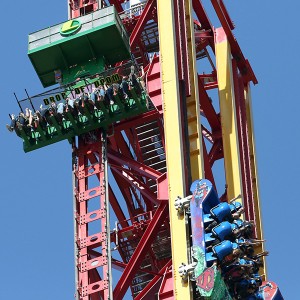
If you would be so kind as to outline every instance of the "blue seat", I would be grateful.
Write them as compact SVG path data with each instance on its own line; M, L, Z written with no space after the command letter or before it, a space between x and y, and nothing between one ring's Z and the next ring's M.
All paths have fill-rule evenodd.
M215 241L215 237L211 234L213 233L209 233L205 234L205 235L204 239L206 244L210 244L211 242Z
M227 222L229 221L226 221L222 222L218 225L212 229L213 234L222 241L228 239L232 234L232 228L231 223Z
M220 261L221 261L227 256L231 254L232 254L233 250L238 248L238 245L227 240L226 240L212 247L212 250L215 255L218 259Z
M229 204L227 202L223 202L218 205L212 208L210 211L213 217L220 222L221 222L230 218L231 216L231 212Z
M205 256L206 256L206 262L209 264L215 262L217 259L212 252L207 252Z

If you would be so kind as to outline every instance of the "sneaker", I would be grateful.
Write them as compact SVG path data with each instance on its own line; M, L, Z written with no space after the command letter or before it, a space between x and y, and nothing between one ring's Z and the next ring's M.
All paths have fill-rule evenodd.
M11 132L13 132L13 128L7 124L6 123L6 128Z

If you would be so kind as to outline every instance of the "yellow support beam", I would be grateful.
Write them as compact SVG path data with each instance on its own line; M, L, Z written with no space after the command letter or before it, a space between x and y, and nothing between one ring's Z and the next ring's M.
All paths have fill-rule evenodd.
M196 62L195 37L194 36L194 26L192 14L192 1L188 0L185 0L185 15L186 25L187 43L189 68L189 77L191 89L191 95L187 99L188 132L189 136L190 155L191 171L192 180L201 179L205 177L204 172L204 168L202 148L202 141L201 120L200 107L198 85L198 76Z
M178 214L174 207L174 200L179 196L185 196L184 154L181 134L182 130L179 89L177 56L176 49L175 22L173 4L173 0L157 0L158 22L160 50L160 56L163 106L164 112L164 123L166 147L166 155L168 176L169 198L169 211L171 235L172 258L174 286L174 298L179 300L186 299L191 299L191 295L190 282L184 282L181 278L178 271L180 264L188 262L188 249L186 241L190 238L186 234L185 217Z
M227 192L228 199L232 199L242 194L242 181L239 151L239 144L237 127L237 123L235 101L233 75L232 71L231 54L230 46L223 28L217 28L215 34L216 34L215 41L216 60L218 83L220 107L220 112L223 144L226 184L228 185Z
M240 157L239 140L237 128L237 122L235 102L234 87L230 46L223 28L218 28L216 31L216 50L217 70L221 121L223 144L225 171L226 182L228 186L227 191L228 199L232 199L242 194L240 202L243 204L243 186L240 161ZM260 208L257 173L255 154L255 148L253 130L250 87L249 84L244 90L245 103L246 107L247 123L250 158L251 168L254 207L256 221L257 239L263 239ZM263 244L255 248L256 254L264 251ZM265 260L264 265L261 275L266 275Z
M251 171L252 177L251 179L252 183L254 207L255 214L256 226L257 238L261 240L263 239L263 234L262 221L260 203L259 189L258 174L256 163L256 157L255 140L253 128L252 105L251 92L250 88L250 84L244 89L244 94L246 109L247 124L248 136L249 147L250 157ZM266 275L265 276L264 280L266 280L267 274L265 259L263 257L264 261L264 265L262 274ZM262 246L256 248L256 252L260 252L264 251L264 244L260 245Z

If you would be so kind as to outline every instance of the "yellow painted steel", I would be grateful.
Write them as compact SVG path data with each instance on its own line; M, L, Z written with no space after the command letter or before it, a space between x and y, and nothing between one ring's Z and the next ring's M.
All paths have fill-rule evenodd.
M188 52L189 72L189 79L191 87L191 95L187 99L188 130L189 138L190 153L191 171L192 181L206 177L204 174L202 147L201 117L200 111L200 107L198 87L198 77L196 63L195 38L194 35L194 26L192 14L192 4L190 0L185 0L185 12L186 28Z
M240 155L237 127L237 123L234 90L234 86L232 73L231 54L230 47L225 34L222 28L218 28L216 31L216 50L217 70L219 94L222 132L226 182L228 186L227 193L229 200L242 194L242 181L240 161L239 159ZM253 190L256 222L257 238L259 239L263 239L261 219L257 172L255 154L255 147L253 131L250 85L248 85L244 90L246 105L247 123L250 157ZM255 248L256 254L264 251L263 244ZM261 273L262 275L266 274L266 270L265 261Z
M249 83L248 85L244 90L244 95L246 107L247 125L248 133L248 137L250 157L251 171L252 177L251 179L252 183L254 207L256 224L257 238L259 239L263 239L262 217L261 216L260 202L259 189L258 174L256 164L256 159L255 140L253 128L252 107L252 103L250 85ZM261 273L265 275L264 281L266 280L267 274L266 264L264 259L264 265L263 270ZM264 244L255 248L257 253L264 251Z
M218 83L220 107L221 122L223 143L224 158L226 182L228 186L227 191L228 199L232 199L242 194L242 182L241 169L239 155L239 145L237 127L237 123L234 93L234 86L232 72L231 56L230 45L222 28L218 28L216 31L216 43L215 47Z
M166 147L166 155L168 175L169 201L169 210L171 234L172 257L174 286L174 295L176 299L191 299L190 286L190 282L183 282L178 272L180 264L188 262L188 249L186 241L190 238L186 234L185 220L184 216L178 215L174 207L174 200L179 196L184 196L184 192L185 182L183 148L181 134L182 128L180 107L179 86L177 68L176 45L175 28L173 4L173 0L157 0L158 20L160 51L161 77L162 83L161 87L162 92L164 115L164 123Z

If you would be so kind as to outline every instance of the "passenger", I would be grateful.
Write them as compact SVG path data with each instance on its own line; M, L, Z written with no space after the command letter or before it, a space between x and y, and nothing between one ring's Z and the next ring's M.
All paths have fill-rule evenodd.
M78 116L78 112L76 107L75 104L75 99L73 99L69 97L68 96L65 100L65 112L71 112L72 115L76 117Z
M124 99L127 99L128 98L129 88L128 81L127 83L128 78L127 76L123 76L122 80L121 87L123 93Z
M25 114L22 112L20 112L18 117L17 120L17 125L18 129L20 127L24 127L26 123L26 121Z
M89 99L90 99L89 93L85 92L84 92L82 96L83 98L83 108L85 104L89 103Z
M92 93L90 95L90 103L94 105L98 99L98 92L97 88L94 87L92 90Z
M55 116L57 111L57 107L55 102L52 102L49 108L50 115L54 115Z
M16 127L16 123L17 121L14 114L12 114L10 115L11 121L10 125L6 124L6 128L11 132L12 132L14 131Z
M104 101L105 94L105 90L103 85L100 85L98 89L99 93L98 101L99 100L100 101Z
M37 112L36 110L36 115L38 120L38 124L40 124L43 129L46 129L47 125L47 121L46 117L47 113L49 113L48 109L43 107L42 103L40 106L40 108Z
M78 113L78 115L80 115L84 114L83 108L84 106L84 100L83 95L79 95L81 96L78 96L75 100L74 104L77 109Z
M114 97L113 99L114 91L112 85L111 85L107 87L106 94L107 95L109 100L109 104L112 105L114 104Z
M32 110L31 110L28 108L26 108L25 111L25 118L27 122L28 122L27 127L33 128L33 117Z
M140 78L139 76L138 80L140 84L144 91L145 89L146 91L145 78L145 73L143 67L144 66L141 66L140 71Z
M118 95L120 87L121 86L117 83L113 83L112 85L114 94L115 95L113 96Z
M55 102L52 102L50 106L48 107L48 111L47 120L50 125L53 125L52 122L51 118L52 116L56 117L57 113L57 107Z
M64 119L64 112L65 106L63 102L61 102L57 104L56 116L59 123L61 123Z
M132 87L136 87L138 84L137 77L135 73L135 69L134 66L131 66L131 71L129 77L130 86Z
M37 128L39 126L40 122L40 114L39 110L36 110L34 114L33 113L33 118L34 128Z
M96 103L98 100L98 89L94 87L92 90L92 92L89 96L89 101L88 99L89 104L89 108L92 113L93 108L94 109L97 109L96 104Z

